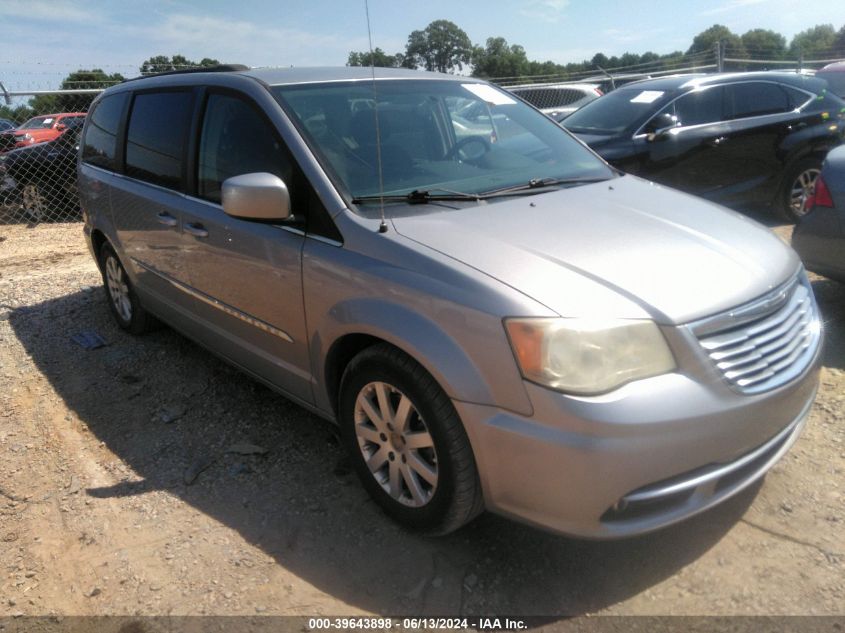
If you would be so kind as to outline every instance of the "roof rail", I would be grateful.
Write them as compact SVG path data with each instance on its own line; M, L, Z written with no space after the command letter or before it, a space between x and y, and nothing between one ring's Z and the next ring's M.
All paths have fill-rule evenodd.
M199 73L230 72L236 72L249 70L251 68L242 64L219 64L219 65L200 67L194 67L148 74L133 78L125 79L122 83L153 77L182 74Z

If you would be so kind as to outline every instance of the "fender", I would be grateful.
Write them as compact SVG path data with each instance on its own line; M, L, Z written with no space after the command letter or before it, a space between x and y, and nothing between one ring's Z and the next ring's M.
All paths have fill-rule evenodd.
M344 336L352 334L364 335L383 340L397 347L417 361L434 377L450 398L461 401L501 407L530 416L533 412L514 361L507 363L499 362L495 367L480 367L448 333L440 324L405 306L374 298L354 298L336 304L326 316L321 327L313 332L310 348L312 366L316 375L324 377L327 363L335 346ZM330 380L323 379L315 381L315 399L319 407L333 410L334 395L329 393ZM502 360L513 359L503 328L500 329L504 350L492 340L489 345L495 350L505 351L509 355ZM445 320L465 318L456 311L453 315L441 314Z

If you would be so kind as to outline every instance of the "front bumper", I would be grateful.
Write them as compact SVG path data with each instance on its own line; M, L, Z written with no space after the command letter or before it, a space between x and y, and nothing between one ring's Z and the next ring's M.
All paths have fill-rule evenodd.
M567 396L526 382L526 388L534 406L534 415L529 418L489 406L455 402L473 446L488 510L553 531L586 538L619 538L652 531L700 513L744 489L767 472L797 439L811 408L817 387L821 344L804 374L783 387L755 396L735 394L723 384L704 383L681 374L669 374L629 384L605 396L588 398Z

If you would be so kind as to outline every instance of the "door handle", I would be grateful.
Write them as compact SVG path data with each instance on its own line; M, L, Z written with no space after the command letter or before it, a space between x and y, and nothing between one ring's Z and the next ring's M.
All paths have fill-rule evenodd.
M166 212L159 212L156 217L159 223L164 225L168 227L176 227L178 224L178 219Z
M728 137L724 136L722 136L711 139L708 143L710 146L715 147L722 145L728 141Z
M208 232L202 224L198 223L188 223L182 228L185 232L196 237L204 238L208 236Z

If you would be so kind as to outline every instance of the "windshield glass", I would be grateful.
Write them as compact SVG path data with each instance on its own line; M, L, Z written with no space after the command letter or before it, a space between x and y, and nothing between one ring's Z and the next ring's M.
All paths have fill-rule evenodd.
M617 134L631 127L645 122L671 98L671 93L657 90L649 90L633 86L615 90L584 106L564 120L563 125L572 132L602 134Z
M525 183L533 179L600 179L614 176L610 168L548 118L504 92L485 84L430 80L380 80L376 82L377 108L372 82L344 82L273 87L273 93L294 116L304 136L329 172L333 172L353 197L357 198L382 194L378 167L380 155L384 195L400 195L416 191L477 194Z
M56 119L52 117L34 117L29 120L18 129L41 129L50 128Z

